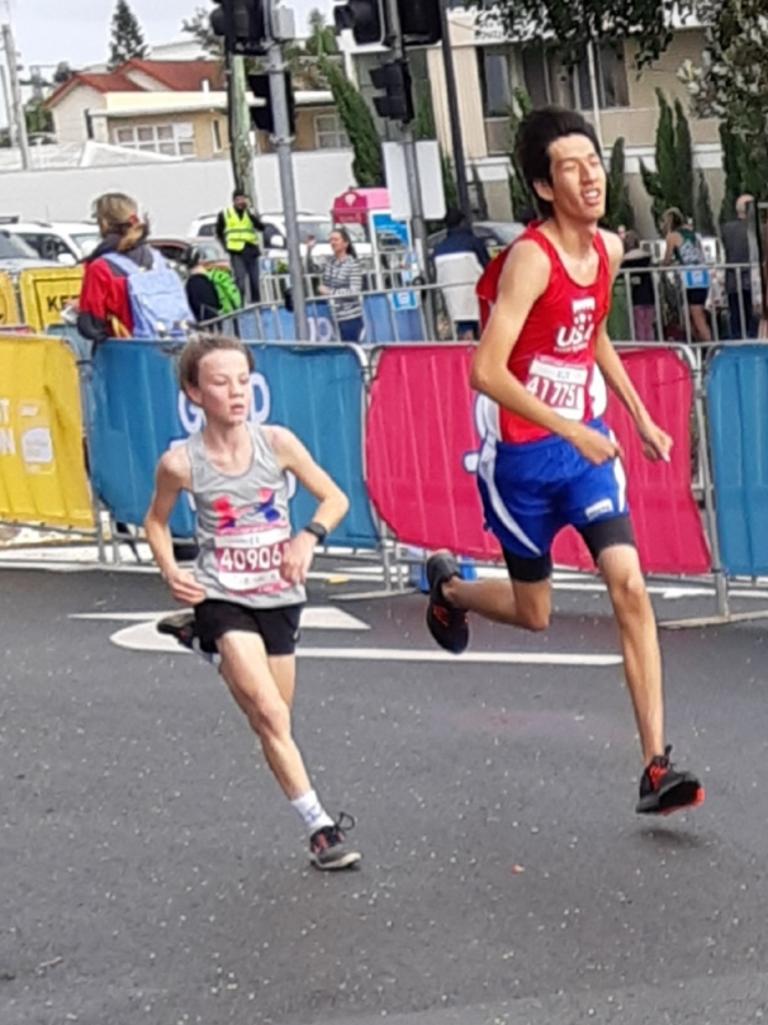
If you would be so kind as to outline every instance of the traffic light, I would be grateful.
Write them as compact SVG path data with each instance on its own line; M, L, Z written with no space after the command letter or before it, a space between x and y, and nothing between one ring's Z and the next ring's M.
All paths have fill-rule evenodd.
M413 120L414 116L410 71L406 60L400 59L383 64L371 70L370 74L372 83L377 90L384 91L384 96L374 96L374 105L378 114L382 117L407 123Z
M268 73L258 73L247 75L249 86L255 98L264 101L262 105L251 107L251 119L254 126L272 136L276 134L271 100L270 77ZM289 123L289 132L292 136L295 132L295 102L290 72L285 70L286 92L288 101Z
M266 53L269 44L270 0L213 0L217 5L210 17L211 30L214 35L223 37L226 52L231 54L248 55L261 55Z
M383 44L388 34L387 20L383 0L346 0L346 2L336 2L334 9L334 16L335 28L337 33L347 29L352 31L355 41L359 45L370 45Z
M442 0L399 0L398 4L404 43L408 45L431 45L440 41L442 37L442 26L440 6Z

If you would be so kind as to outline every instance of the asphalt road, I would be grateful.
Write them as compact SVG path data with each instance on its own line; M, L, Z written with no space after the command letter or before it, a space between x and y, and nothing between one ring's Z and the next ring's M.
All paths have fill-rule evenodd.
M131 622L69 619L73 613L138 613L171 607L158 579L150 575L0 571L0 782L3 810L0 828L0 1025L187 1025L372 1025L385 1019L393 1025L573 1025L578 1022L736 1025L768 1018L766 712L768 624L664 634L670 732L677 758L704 774L709 801L695 813L651 823L633 815L640 759L619 666L302 659L295 729L319 791L329 809L354 813L365 860L357 872L327 876L309 869L301 826L265 770L245 723L211 669L193 656L126 650L109 639ZM484 624L474 630L474 652L616 654L616 639L603 596L590 592L557 592L558 613L548 634L532 637ZM304 643L314 648L430 649L422 626L423 598L405 597L343 606L362 622L360 630L306 630ZM700 602L658 600L668 618L700 609ZM313 586L312 602L323 605L336 592L322 583Z

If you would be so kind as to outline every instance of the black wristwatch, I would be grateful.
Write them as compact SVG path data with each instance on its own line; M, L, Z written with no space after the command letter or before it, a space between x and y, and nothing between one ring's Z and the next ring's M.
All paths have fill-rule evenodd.
M319 521L312 521L302 529L316 538L319 544L324 544L328 535L328 530Z

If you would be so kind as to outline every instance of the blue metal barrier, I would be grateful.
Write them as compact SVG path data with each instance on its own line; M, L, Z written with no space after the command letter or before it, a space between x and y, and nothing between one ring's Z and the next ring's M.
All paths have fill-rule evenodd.
M768 347L755 345L721 350L710 363L707 386L709 408L710 438L717 509L718 535L723 566L729 575L756 575L768 573Z
M427 337L419 292L405 290L395 294L367 295L364 300L365 344L378 344L425 341ZM294 314L281 306L268 306L236 315L238 336L247 341L291 341L296 337ZM323 344L337 340L337 329L328 301L309 302L307 308L311 342ZM409 301L412 297L416 305L411 306Z
M94 359L95 416L90 436L92 478L96 491L118 521L141 524L150 502L156 463L163 451L202 426L202 413L179 392L174 356L181 347L160 342L110 341L98 347ZM362 356L356 349L337 345L330 347L257 344L251 346L257 366L252 378L254 394L253 414L257 421L284 424L297 434L318 461L340 485L350 499L350 512L330 540L335 544L360 548L375 548L380 538L370 511L363 471L363 429L364 389ZM170 527L176 537L192 536L195 521L185 495L175 508ZM290 507L295 529L308 522L316 506L316 500L299 487Z

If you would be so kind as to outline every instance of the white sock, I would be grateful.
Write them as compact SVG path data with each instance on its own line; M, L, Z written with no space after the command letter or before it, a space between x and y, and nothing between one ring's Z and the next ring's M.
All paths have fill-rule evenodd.
M334 825L333 821L323 808L314 790L312 790L291 802L292 806L302 818L312 836L318 829Z

